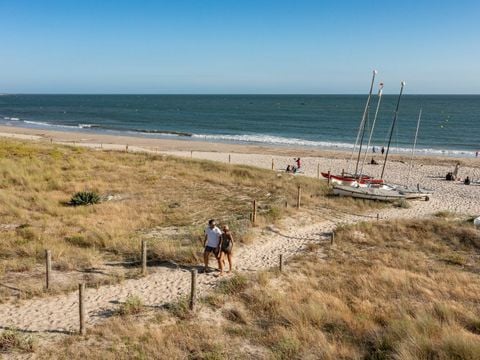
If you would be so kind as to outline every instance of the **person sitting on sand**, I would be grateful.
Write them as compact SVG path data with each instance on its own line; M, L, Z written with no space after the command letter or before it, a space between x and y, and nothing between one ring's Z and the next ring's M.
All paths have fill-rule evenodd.
M288 173L292 172L292 166L291 165L287 165L286 172Z
M470 185L470 181L471 183L469 176L467 176L464 181L465 186L466 185Z
M225 256L227 257L229 265L229 269L228 272L231 272L233 270L232 259L232 253L234 241L231 233L229 229L228 225L224 225L223 228L223 232L221 235L221 249L220 260L222 264L222 270L225 265ZM222 271L221 271L220 275L222 275Z
M217 227L214 218L208 221L208 226L205 230L204 247L205 247L204 254L204 263L205 267L204 268L206 274L208 272L209 258L210 254L213 252L218 261L218 265L221 273L223 271L223 267L220 260L220 239L222 234L221 230Z
M373 159L375 158L372 158L370 164L374 165L378 165L378 162Z
M446 180L449 181L453 181L454 179L453 174L452 172L448 172L446 175Z

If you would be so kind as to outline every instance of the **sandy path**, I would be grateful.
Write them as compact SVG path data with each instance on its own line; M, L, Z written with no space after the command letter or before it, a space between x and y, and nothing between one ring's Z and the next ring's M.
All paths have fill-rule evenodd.
M189 294L190 284L190 274L189 269L161 267L150 267L148 276L144 278L127 280L119 284L101 287L97 289L87 288L85 300L88 317L87 322L90 326L109 316L123 302L131 295L139 296L147 307L158 307L166 303L174 301ZM328 240L327 235L335 226L334 221L328 221L300 228L293 224L282 231L272 227L265 231L250 245L239 247L234 258L237 270L241 272L257 270L277 266L280 253L286 259L300 252L308 242L314 241L318 242ZM0 305L1 328L13 328L29 332L56 333L67 333L78 330L78 296L77 291L69 294L28 300L16 305L12 304L6 304ZM198 280L198 291L200 296L213 288L219 279L211 273L207 275L199 273ZM338 219L344 221L351 221L355 218L346 216ZM212 258L211 266L215 263Z

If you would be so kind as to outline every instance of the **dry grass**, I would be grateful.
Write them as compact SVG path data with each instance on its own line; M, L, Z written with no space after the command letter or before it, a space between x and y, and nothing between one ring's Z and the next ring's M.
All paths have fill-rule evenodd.
M291 180L285 177L278 178L275 174L252 168L239 166L233 167L205 161L193 161L152 155L98 152L81 149L10 141L1 141L0 146L0 167L2 174L0 181L0 251L2 255L2 270L28 271L43 258L43 249L52 249L55 267L65 269L91 266L107 255L111 257L133 258L137 256L140 239L154 229L169 227L188 228L184 233L184 241L170 241L168 237L158 239L152 250L156 257L188 261L194 260L194 249L198 248L198 238L208 218L216 218L239 226L248 220L252 199L257 199L260 206L260 216L275 218L281 216L285 195L293 200L297 183L301 183L309 194L323 194L324 190L320 184L308 179ZM83 207L71 207L66 205L74 192L93 189L106 198L110 195L111 200L98 205ZM304 204L314 203L315 199L305 197Z
M478 297L480 290L479 264L480 246L480 234L464 223L431 220L426 221L379 223L366 223L345 227L337 232L337 245L330 249L326 261L321 261L313 254L308 254L290 262L285 273L268 272L255 274L249 277L237 276L225 281L214 294L204 299L204 305L196 315L178 317L175 313L160 312L156 319L143 324L116 318L104 325L96 328L88 340L79 342L75 338L65 341L58 350L46 352L45 358L101 358L110 359L139 358L246 359L251 358L304 359L480 359L480 309ZM460 254L465 258L463 265L445 261L445 256L455 256Z
M252 242L250 218L252 200L256 198L258 205L257 227L274 222L296 210L291 207L296 201L297 187L302 186L302 206L306 211L325 206L360 212L372 205L359 201L325 198L328 190L323 182L305 177L294 177L245 166L232 166L213 162L176 158L159 155L100 151L56 145L9 140L0 140L0 269L3 282L20 287L20 291L0 287L0 301L11 295L23 298L40 295L42 291L44 249L51 249L54 271L64 272L89 269L109 261L139 261L141 239L149 239L149 258L154 261L171 260L182 263L194 263L200 260L203 228L210 217L228 223L239 242ZM96 191L103 199L101 204L73 207L68 204L73 194L80 191ZM51 293L72 289L77 280L72 278L70 282L55 283ZM116 275L109 279L83 278L91 285L116 281ZM132 276L126 273L119 278ZM285 201L291 206L285 208Z
M0 353L31 353L35 351L36 347L36 343L33 337L26 335L14 330L4 330L0 335Z
M129 296L124 303L122 303L117 312L118 315L123 316L134 315L139 314L143 311L144 307L143 301L137 296Z

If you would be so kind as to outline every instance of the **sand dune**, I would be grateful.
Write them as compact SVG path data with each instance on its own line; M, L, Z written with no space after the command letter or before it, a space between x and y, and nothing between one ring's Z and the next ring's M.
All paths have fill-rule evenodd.
M253 244L235 248L236 270L242 272L253 271L278 266L278 258L281 253L286 260L301 251L308 242L316 242L328 247L329 234L337 224L368 219L352 215L326 212L318 215L317 219L323 217L323 222L313 219L286 219L280 229L270 227L259 234ZM188 268L158 267L149 268L149 274L146 278L128 280L119 284L86 290L86 305L89 326L104 319L131 295L139 296L147 306L157 307L189 294L190 274ZM467 187L460 182L448 182L444 180L446 172L454 170L451 166L437 165L423 165L416 162L412 177L411 184L420 184L435 191L430 201L413 201L409 209L389 209L381 211L381 218L416 217L427 216L443 210L474 215L480 215L480 185L474 184ZM74 293L30 300L17 304L0 304L1 327L5 328L10 327L26 331L49 333L75 332L78 328L78 294ZM274 169L282 172L288 164L293 164L292 155L272 155L272 148L265 153L231 153L232 147L226 145L227 151L202 151L197 142L195 151L191 152L191 145L186 142L183 150L173 150L153 144L138 144L129 146L129 151L160 152L169 155L182 156L255 166L270 169L274 159ZM348 168L346 161L327 157L310 156L302 158L303 162L304 176L317 177L317 170L336 173ZM386 179L396 183L405 183L408 166L401 162L392 162L387 165ZM77 138L76 146L84 146L101 150L125 150L125 144L108 144L81 138L82 134L75 134ZM210 274L201 274L199 278L199 295L204 294L217 284L218 278ZM25 134L0 133L1 136L38 141L45 138L46 134L36 135L30 131ZM461 167L459 173L462 178L468 175L475 180L480 179L480 169L472 167ZM365 165L365 173L378 176L382 166ZM52 142L65 143L58 135ZM70 145L72 134L66 134Z

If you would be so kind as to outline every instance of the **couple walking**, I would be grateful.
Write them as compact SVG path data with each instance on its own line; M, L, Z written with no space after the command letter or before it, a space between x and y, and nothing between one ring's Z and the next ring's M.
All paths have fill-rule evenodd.
M223 233L216 225L215 220L211 219L208 223L208 227L205 229L204 248L205 246L204 255L205 274L208 272L208 267L210 254L213 253L217 260L220 271L219 276L222 276L225 262L225 256L227 257L229 265L229 272L232 272L232 252L234 240L227 225L223 225Z

